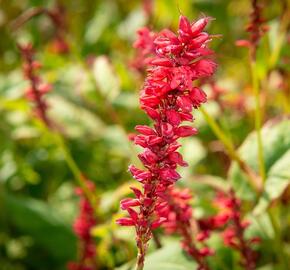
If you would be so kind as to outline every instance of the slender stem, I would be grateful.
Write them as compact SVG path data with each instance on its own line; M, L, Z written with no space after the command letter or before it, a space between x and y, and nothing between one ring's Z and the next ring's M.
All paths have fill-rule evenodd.
M96 198L94 194L88 187L86 183L86 179L71 155L71 154L64 141L63 137L58 133L52 131L52 134L58 146L62 149L64 156L66 162L68 166L73 174L75 179L78 183L82 189L85 195L93 208L96 215L99 215L99 213L96 206Z
M279 227L279 223L276 217L271 209L268 209L268 215L270 220L275 234L274 239L274 244L275 248L277 251L277 255L281 264L283 268L282 269L286 270L288 269L287 256L288 258L287 252L284 251L283 245L284 245L283 243L280 226Z
M143 270L144 266L145 254L141 252L138 252L137 260L135 270Z
M238 153L235 149L232 142L219 126L215 120L215 119L211 117L203 107L200 107L200 110L208 124L215 134L219 140L223 143L228 154L231 158L237 162L241 169L241 170L245 172L248 177L250 185L259 193L261 192L262 184L261 186L261 181L254 171L242 160Z
M258 156L259 166L260 175L262 179L264 183L266 178L265 167L262 138L261 131L262 121L261 110L260 95L259 82L256 65L256 61L252 59L251 64L251 69L253 84L253 89L255 97L255 128L257 135Z

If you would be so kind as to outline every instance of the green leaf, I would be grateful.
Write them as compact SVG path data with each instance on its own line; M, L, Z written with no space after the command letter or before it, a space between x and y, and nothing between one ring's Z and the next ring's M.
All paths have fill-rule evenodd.
M178 270L197 269L197 267L196 263L187 256L182 250L179 242L176 242L169 244L160 249L153 253L147 256L145 262L144 270Z
M87 43L92 44L96 43L99 39L103 33L106 30L116 14L116 5L114 2L108 1L109 2L104 2L99 5L98 9L96 9L96 12L92 19L88 23L84 38Z
M261 210L266 208L272 200L279 197L290 182L289 167L290 169L290 155L289 151L290 147L290 118L284 118L282 119L269 121L262 129L262 135L264 155L266 174L266 180L263 193L259 203L259 207L256 213L261 212ZM247 182L247 176L242 172L237 164L234 161L229 172L229 177L239 197L246 200L255 200L256 195ZM254 131L246 139L238 151L247 164L255 171L258 172L257 137Z
M270 202L279 197L284 191L290 183L290 148L272 167L270 170L265 184L264 191L257 205L254 210L254 214L258 215L262 213L266 209Z
M22 233L30 235L36 243L40 245L50 253L55 259L63 262L64 263L75 257L76 251L76 239L71 229L62 221L61 217L57 216L56 213L43 202L33 199L21 197L16 197L6 193L2 192L0 194L0 199L1 203L7 211L8 220Z

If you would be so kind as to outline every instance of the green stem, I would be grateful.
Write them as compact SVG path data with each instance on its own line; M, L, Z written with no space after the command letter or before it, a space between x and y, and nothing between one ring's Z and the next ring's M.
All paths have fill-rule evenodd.
M99 215L99 213L96 206L97 205L96 198L93 192L88 188L85 177L74 160L63 138L60 134L57 133L52 131L52 134L57 144L61 149L64 155L65 160L75 179L78 183L79 185L82 189L87 199L88 199L96 214L97 215Z
M286 252L284 252L283 244L284 244L282 239L281 230L279 223L276 216L274 214L272 210L274 209L268 209L268 215L272 225L274 233L274 245L277 252L277 255L279 260L282 267L282 269L286 270L288 269L288 265L287 261L288 261L287 257L288 257Z
M246 174L247 175L249 180L249 183L259 194L261 190L261 182L259 178L253 170L244 162L236 151L231 140L223 131L219 126L213 117L212 118L202 106L200 110L208 124L215 134L219 140L223 143L228 154L231 158L232 159L236 161L240 167Z
M261 131L262 122L261 109L262 111L260 100L260 95L259 82L256 65L256 61L252 59L251 64L251 69L253 85L253 89L255 97L255 128L257 135L258 154L259 168L260 175L262 179L263 183L264 183L266 178L265 169L264 155L263 151L263 147Z

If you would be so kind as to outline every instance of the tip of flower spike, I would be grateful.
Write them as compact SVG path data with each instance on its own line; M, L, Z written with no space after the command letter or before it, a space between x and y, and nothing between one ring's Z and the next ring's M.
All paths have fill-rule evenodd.
M200 19L196 21L191 24L191 31L193 36L197 35L198 34L203 31L203 30L210 21L214 20L214 18L205 16L204 14L203 17Z

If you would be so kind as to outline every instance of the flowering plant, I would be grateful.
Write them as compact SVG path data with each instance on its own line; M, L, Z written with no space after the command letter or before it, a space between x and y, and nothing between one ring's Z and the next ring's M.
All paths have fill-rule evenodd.
M1 141L0 150L0 268L18 270L65 270L165 270L181 269L220 270L228 269L241 270L287 270L290 256L288 230L290 142L289 99L289 1L244 0L240 1L189 1L161 0L117 1L37 1L27 0L4 5L0 12L0 32L2 36L0 48L0 135Z

